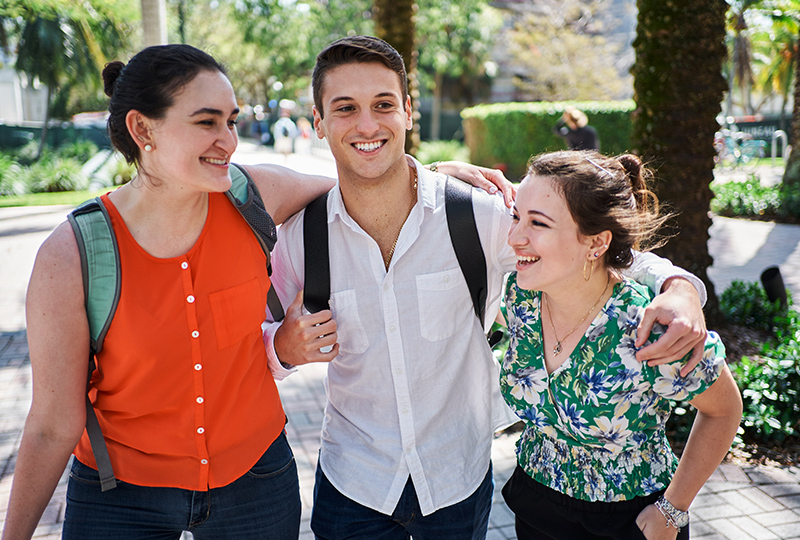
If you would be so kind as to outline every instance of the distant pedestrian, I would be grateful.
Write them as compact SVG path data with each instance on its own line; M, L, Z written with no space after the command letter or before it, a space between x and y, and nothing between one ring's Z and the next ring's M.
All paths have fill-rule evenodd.
M274 144L275 151L283 154L286 159L294 150L294 141L297 135L298 131L297 127L290 117L295 104L290 100L281 100L280 105L280 117L273 126Z
M553 131L557 134L564 138L570 150L600 150L600 143L598 134L595 128L588 125L588 119L585 113L573 107L567 107L564 111L558 123L554 126Z

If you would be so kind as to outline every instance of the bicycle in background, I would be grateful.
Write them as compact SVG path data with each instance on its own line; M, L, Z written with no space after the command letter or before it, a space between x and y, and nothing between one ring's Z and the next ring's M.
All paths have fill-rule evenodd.
M715 159L715 164L727 170L744 169L751 169L758 163L758 159L765 157L767 142L762 140L753 139L751 135L741 132L735 132L725 129L715 133L714 145L717 152Z

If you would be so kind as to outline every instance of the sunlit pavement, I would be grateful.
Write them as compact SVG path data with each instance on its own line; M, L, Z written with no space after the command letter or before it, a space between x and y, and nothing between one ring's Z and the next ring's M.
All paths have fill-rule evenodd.
M38 246L55 226L65 219L69 207L0 208L0 528L4 520L16 455L31 396L31 378L24 319L25 288ZM800 539L800 467L751 467L725 464L719 467L691 507L691 536L705 540L728 539ZM719 293L733 280L757 281L762 270L771 265L779 265L785 283L796 299L800 299L800 227L714 217L709 248L714 258L709 274ZM314 538L309 529L310 508L325 396L322 383L325 373L324 365L308 365L278 385L289 420L287 431L297 459L303 505L302 540ZM515 539L512 515L503 502L499 491L514 469L514 436L504 435L495 439L493 450L495 498L490 518L489 539ZM232 160L244 164L277 163L308 173L336 176L333 159L320 149L308 154L279 155L264 147L243 141ZM66 474L58 487L36 531L36 538L59 539L65 506Z

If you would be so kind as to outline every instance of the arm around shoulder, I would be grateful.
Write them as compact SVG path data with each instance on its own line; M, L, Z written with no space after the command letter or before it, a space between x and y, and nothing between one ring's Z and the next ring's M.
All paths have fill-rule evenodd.
M89 348L89 331L85 313L80 262L76 242L70 226L65 222L58 227L44 243L38 252L27 292L26 309L28 341L33 377L33 400L26 422L15 468L11 494L2 540L30 538L84 429L85 419L85 398Z
M289 168L270 164L245 166L259 190L267 211L272 217L276 224L281 224L294 214L304 208L307 204L332 188L336 183L335 179L328 177L302 174Z

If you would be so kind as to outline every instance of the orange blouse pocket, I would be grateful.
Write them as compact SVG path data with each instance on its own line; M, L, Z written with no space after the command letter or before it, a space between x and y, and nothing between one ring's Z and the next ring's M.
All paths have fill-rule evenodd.
M208 294L219 349L223 349L238 342L248 335L256 331L261 333L261 324L265 319L266 296L262 290L256 277L244 283L221 291Z

